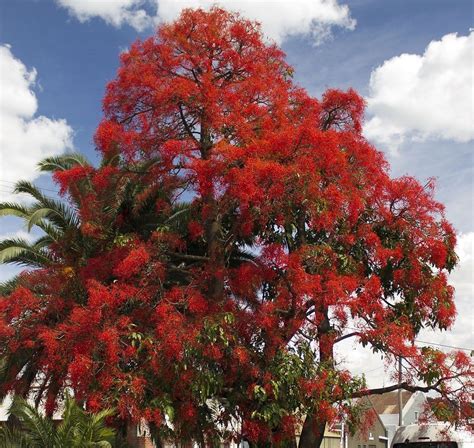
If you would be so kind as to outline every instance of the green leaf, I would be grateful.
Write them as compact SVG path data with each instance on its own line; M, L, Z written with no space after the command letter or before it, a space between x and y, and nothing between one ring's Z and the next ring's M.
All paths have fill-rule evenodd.
M22 218L24 218L28 216L29 212L28 208L19 204L7 202L3 203L0 203L0 217L3 216L16 216Z
M72 153L59 156L54 156L46 158L39 162L38 165L39 170L43 172L53 172L59 170L63 171L69 169L75 165L79 165L84 167L91 166L90 162L80 153Z

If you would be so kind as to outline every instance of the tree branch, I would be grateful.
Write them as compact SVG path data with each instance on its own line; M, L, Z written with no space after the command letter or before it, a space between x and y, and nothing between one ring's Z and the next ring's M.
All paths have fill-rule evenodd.
M199 143L195 136L194 135L184 115L184 113L182 107L182 103L179 103L178 106L181 120L186 131L190 138L191 138L197 143Z
M360 336L363 335L359 332L353 332L344 335L340 337L335 339L334 342L335 343L337 343L349 338L356 336Z
M415 392L419 391L424 392L434 391L438 392L444 396L443 392L439 388L444 382L464 376L467 372L462 372L455 375L450 376L441 378L435 383L433 385L421 386L412 385L406 382L385 387L380 388L368 389L363 390L356 392L351 395L352 398L358 398L370 395L380 395L389 392L401 389L406 390L410 392Z

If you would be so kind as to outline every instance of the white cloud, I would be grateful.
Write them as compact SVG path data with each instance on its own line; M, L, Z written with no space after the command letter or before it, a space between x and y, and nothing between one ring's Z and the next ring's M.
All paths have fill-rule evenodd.
M13 232L8 232L0 234L0 241L7 239L13 238L17 238L25 240L30 243L36 238L32 232L28 232L25 230L18 230Z
M430 42L423 55L411 54L403 54L389 59L373 71L370 78L369 93L367 100L368 112L372 117L365 125L364 132L369 139L385 144L394 149L406 139L424 140L431 139L443 139L464 142L474 139L473 101L473 80L472 69L474 45L474 32L466 36L460 36L453 34L444 35L439 41Z
M59 5L65 7L71 15L75 16L81 23L95 17L99 17L109 24L118 27L127 24L135 28L136 30L141 31L153 23L145 10L140 7L144 0L56 0Z
M317 45L329 35L332 26L338 26L350 29L354 29L356 22L350 16L348 5L340 5L337 0L297 0L293 1L283 0L223 0L219 1L207 0L158 0L158 18L167 21L175 19L183 7L203 8L207 9L216 3L229 9L239 11L246 17L260 22L265 34L280 44L287 37L295 35L309 35Z
M18 59L13 56L10 46L3 44L0 48L0 142L0 200L5 201L13 198L10 192L14 183L20 179L33 180L41 174L36 170L36 164L45 157L60 154L65 150L72 147L72 129L63 118L56 120L43 116L35 116L38 106L37 98L33 90L37 74L35 69L28 70L26 66Z
M354 29L356 22L350 16L350 11L347 5L340 5L337 0L217 0L113 0L106 1L88 0L56 0L58 4L66 8L81 21L85 21L93 17L100 17L108 23L117 27L126 23L141 31L153 23L173 20L178 16L182 9L187 7L207 9L215 4L240 12L246 17L261 22L265 34L280 44L287 36L298 35L309 35L316 45L329 36L332 27L337 26L349 29ZM152 17L141 7L147 4L149 8L156 7L156 16Z

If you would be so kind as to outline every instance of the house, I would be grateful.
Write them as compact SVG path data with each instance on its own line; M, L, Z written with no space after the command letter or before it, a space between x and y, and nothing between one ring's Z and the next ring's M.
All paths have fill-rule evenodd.
M320 448L341 448L341 431L339 428L340 425L334 425L334 427L326 427L325 430L323 439L321 443Z
M370 397L366 397L361 399L366 410L366 412L373 412L375 415L375 420L372 426L365 431L358 431L354 434L346 434L346 439L345 448L389 448L387 434L387 430L379 415L375 410Z
M378 395L373 395L369 397L374 409L387 432L387 446L390 447L394 435L399 425L398 396L398 391L394 391ZM425 410L427 405L427 397L421 392L414 392L402 391L402 425L417 424L420 417Z

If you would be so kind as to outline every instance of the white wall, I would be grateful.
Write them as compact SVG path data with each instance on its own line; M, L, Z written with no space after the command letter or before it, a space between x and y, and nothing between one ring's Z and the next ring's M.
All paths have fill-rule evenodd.
M427 400L425 396L422 392L415 392L410 398L403 409L403 425L408 425L417 423L415 416L420 417L425 408L425 405ZM387 430L387 435L388 439L387 446L390 447L395 433L398 428L399 414L381 414L380 417Z
M427 400L425 396L422 392L415 392L405 406L403 410L403 425L417 424L419 418L425 409L425 407Z

